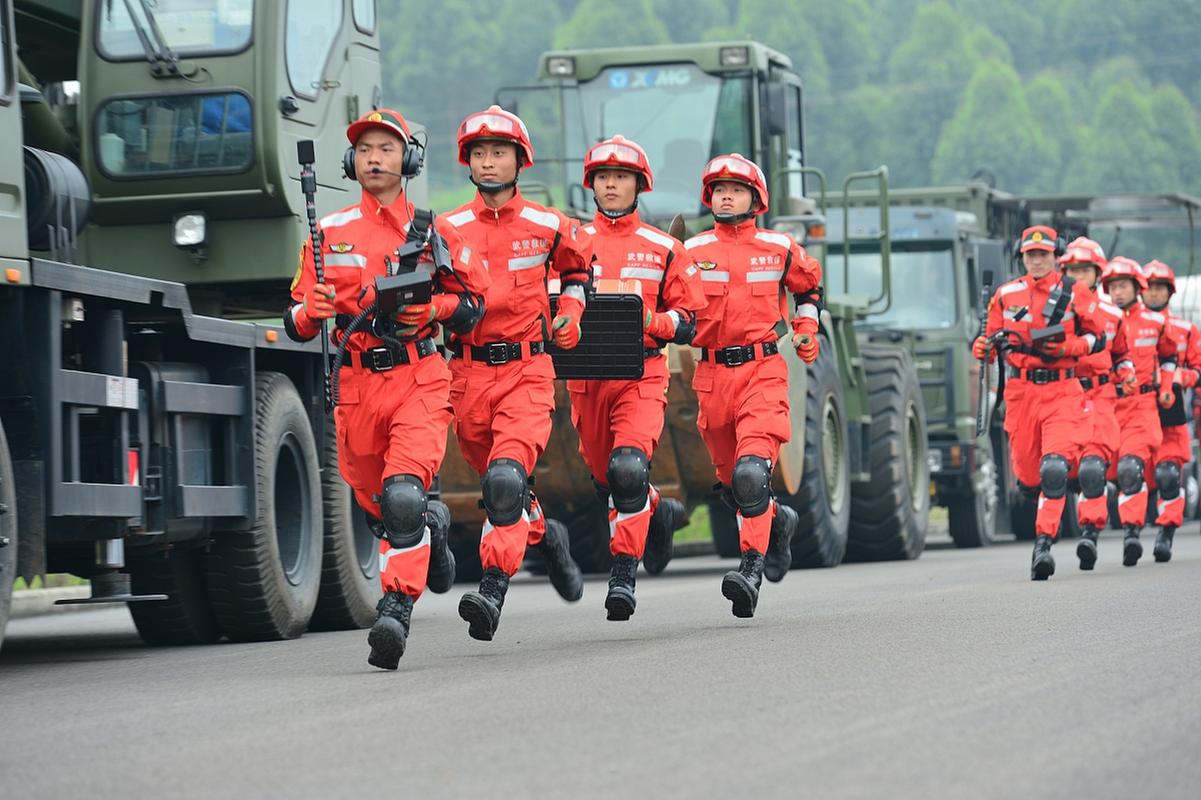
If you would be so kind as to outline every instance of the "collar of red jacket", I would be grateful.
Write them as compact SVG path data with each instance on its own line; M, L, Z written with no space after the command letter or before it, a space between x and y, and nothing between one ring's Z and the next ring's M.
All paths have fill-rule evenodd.
M526 204L519 188L515 188L515 195L501 207L494 209L488 206L484 201L482 193L477 192L472 202L472 208L478 220L500 224L506 224L513 221Z
M1043 291L1049 291L1061 280L1062 276L1059 272L1053 270L1037 280L1028 274L1023 277L1029 288L1036 288Z
M756 219L753 217L733 225L722 223L715 220L714 229L719 239L729 241L747 240L753 238L758 231Z
M636 210L621 217L614 219L608 217L598 210L595 214L593 223L598 233L603 234L613 233L618 234L624 234L631 233L638 229L642 224L639 214Z
M376 197L369 192L363 191L360 204L360 208L365 218L374 219L391 227L398 232L403 232L405 227L412 218L412 210L403 190L390 206L383 206Z

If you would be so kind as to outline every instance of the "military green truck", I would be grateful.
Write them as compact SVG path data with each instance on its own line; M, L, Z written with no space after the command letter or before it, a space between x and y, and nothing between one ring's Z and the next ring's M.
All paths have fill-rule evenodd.
M291 638L312 626L332 628L369 625L378 592L376 546L338 473L332 424L324 421L320 348L292 343L277 324L252 320L278 320L306 233L296 143L314 139L321 214L345 206L357 198L357 186L341 177L345 125L380 101L379 39L374 0L137 0L0 0L0 257L4 387L0 392L0 636L7 618L14 578L63 571L91 579L92 602L127 602L142 638L156 644Z
M620 133L645 147L655 173L655 189L638 200L642 217L667 229L677 213L694 233L712 224L699 199L700 174L710 156L737 151L761 164L770 182L771 208L763 223L805 239L822 231L816 203L806 193L810 183L824 187L825 177L806 165L802 82L787 56L755 42L741 41L686 45L553 51L540 56L537 85L499 89L496 102L524 117L538 148L537 165L522 175L522 189L586 220L594 214L592 196L581 184L583 157L589 145ZM864 559L917 558L924 546L929 506L925 419L916 373L906 349L887 342L858 344L854 331L864 307L853 297L830 291L821 323L821 356L807 368L788 347L783 349L790 368L793 440L782 450L773 480L776 494L799 511L801 522L793 549L795 566L835 566L846 557ZM695 362L691 348L669 349L671 378L665 431L653 464L652 479L666 494L681 498L689 508L708 502L714 542L721 556L738 556L738 538L734 513L712 494L713 468L696 428L697 402L690 386ZM594 496L569 421L565 392L561 392L553 440L536 474L538 493L548 513L568 521L576 557L587 567L604 568L608 541L605 513ZM469 515L476 487L457 471L452 457L443 473L444 500ZM873 182L887 198L887 169L855 175L853 183Z
M1138 195L1019 197L978 182L957 186L895 190L889 194L890 275L881 270L879 197L867 192L855 192L828 211L829 285L875 292L877 298L856 330L863 342L892 341L909 349L919 372L928 428L931 489L937 503L947 508L950 535L959 547L987 546L997 534L1013 533L1018 539L1033 539L1034 499L1020 492L1010 466L1007 439L1003 431L1004 403L996 408L997 368L991 368L987 401L995 408L987 435L975 437L980 364L971 355L971 343L979 330L985 274L991 275L992 288L1023 273L1011 247L1023 228L1033 224L1050 224L1069 240L1082 234L1097 238L1111 254L1119 242L1142 254L1144 261L1156 256L1154 242L1139 242L1130 232L1193 226L1197 200L1177 195ZM1069 536L1077 531L1073 494L1065 508L1062 531ZM891 294L885 299L881 288L891 277Z

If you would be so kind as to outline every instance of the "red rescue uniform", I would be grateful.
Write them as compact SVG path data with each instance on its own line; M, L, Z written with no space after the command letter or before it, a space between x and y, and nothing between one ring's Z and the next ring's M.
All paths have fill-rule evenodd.
M349 338L347 356L340 373L339 402L334 412L341 474L355 494L357 502L371 517L380 518L378 499L384 478L396 475L416 475L428 491L445 455L446 434L452 417L449 399L450 371L431 338L437 327L429 324L404 343L406 362L380 372L363 366L367 352L385 345L364 326ZM414 209L403 193L389 206L382 206L371 193L363 192L360 202L319 220L325 284L335 291L334 307L340 321L357 314L374 303L374 279L386 274L385 257L395 262L397 248L405 242ZM416 546L395 550L385 538L380 545L380 577L383 590L418 598L425 588L430 554L428 527L425 537ZM434 283L438 292L459 294L465 290L482 297L490 282L487 274L455 228L439 217L434 228L448 241L455 276L438 273ZM302 340L318 336L319 324L306 316L302 298L317 281L310 242L302 247L299 269L291 290L290 331ZM417 267L433 273L433 262L424 254ZM342 334L335 326L330 338L336 347Z
M1093 418L1091 404L1075 374L1080 359L1073 357L1047 357L1020 350L1032 348L1031 332L1047 326L1044 314L1051 293L1061 286L1063 275L1054 271L1038 279L1027 275L999 286L989 309L986 335L990 336L1004 329L1012 331L1011 341L1020 343L1020 349L1008 352L1005 394L1005 429L1009 436L1011 461L1017 480L1029 490L1041 485L1040 466L1044 456L1058 455L1067 461L1071 470L1075 469L1085 445L1092 438ZM1097 318L1098 299L1081 283L1073 281L1069 303L1060 320L1073 335L1097 337L1104 333L1105 327ZM1040 492L1035 527L1036 534L1057 538L1065 497L1051 498Z
M1120 430L1116 416L1117 385L1113 371L1115 342L1121 342L1124 349L1123 315L1121 309L1107 302L1099 300L1097 306L1097 321L1104 328L1105 346L1103 350L1080 357L1076 369L1076 375L1085 391L1092 417L1092 435L1081 450L1080 459L1093 455L1103 459L1108 467L1116 464L1120 438ZM1103 493L1091 499L1080 495L1077 501L1077 516L1080 526L1092 526L1098 529L1104 528L1108 519L1107 496Z
M820 287L821 265L788 235L758 228L752 218L733 225L716 222L714 228L689 239L685 245L700 271L706 304L699 314L693 344L703 349L692 383L699 402L698 427L723 486L729 487L736 461L743 456L757 456L775 465L780 445L790 439L787 364L777 351L776 343L787 331L787 293L806 294ZM772 500L771 512L745 518L739 510L741 551L766 552L776 505ZM798 307L798 317L817 316L816 307L808 303Z
M1194 323L1167 312L1168 333L1175 344L1176 362L1162 364L1163 379L1174 384L1174 403L1170 408L1159 410L1162 439L1152 456L1157 470L1148 470L1147 480L1149 489L1155 489L1155 474L1161 464L1174 464L1178 475L1184 475L1184 467L1191 461L1191 442L1182 390L1197 386L1198 378L1197 368L1201 367L1201 332ZM1183 523L1186 498L1182 486L1172 498L1157 497L1156 524L1165 527L1179 528Z
M663 341L647 334L643 342L647 352L643 377L637 380L568 380L567 387L571 400L573 423L579 433L581 454L596 484L604 486L611 453L619 447L634 447L650 458L657 447L663 427L669 377ZM585 230L591 236L596 259L592 274L597 281L613 279L637 283L645 309L659 313L675 312L681 319L693 316L705 306L699 271L681 243L657 229L643 224L637 211L612 220L599 212ZM651 486L646 506L638 512L619 513L610 498L610 548L612 555L629 555L641 560L645 548L649 524L660 499L659 491Z
M450 397L454 410L456 433L465 461L482 476L492 461L511 458L530 476L549 439L554 408L554 367L544 348L551 334L547 276L558 277L564 286L587 283L591 277L592 243L582 227L559 212L526 200L518 191L511 200L495 210L485 204L481 195L445 217L481 259L491 277L482 321L465 336L453 336ZM498 567L511 576L520 568L527 546L539 543L546 529L541 510L535 498L515 523L503 525L484 524L480 546L482 567Z

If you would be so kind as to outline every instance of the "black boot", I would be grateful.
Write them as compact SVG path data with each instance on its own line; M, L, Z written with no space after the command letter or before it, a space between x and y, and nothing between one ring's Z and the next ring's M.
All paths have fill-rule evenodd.
M605 602L608 621L626 621L633 615L636 607L635 587L638 562L635 557L628 555L615 555L612 562L608 593Z
M792 567L791 541L795 533L800 517L794 509L782 503L777 503L776 515L772 521L769 544L764 559L764 575L770 582L780 582Z
M397 592L386 592L377 605L378 616L369 633L368 640L371 650L368 660L370 665L384 669L396 670L400 659L404 653L411 620L411 614L414 601L412 597Z
M581 599L583 591L583 579L581 570L570 554L569 541L569 532L564 524L554 519L547 519L545 533L542 540L534 547L542 554L551 584L563 599L573 603Z
M456 569L455 560L448 543L448 536L450 524L450 513L448 507L440 501L430 501L427 506L426 517L431 536L430 559L427 576L427 585L431 592L442 594L449 591L454 584Z
M661 498L650 520L647 540L642 562L648 574L657 575L663 571L672 558L674 547L673 539L675 531L683 525L686 515L686 510L682 503L672 498Z
M1170 561L1172 553L1171 550L1175 531L1175 527L1171 526L1166 526L1161 528L1155 542L1153 550L1154 557L1156 562L1163 563Z
M752 549L743 552L739 570L727 572L722 583L722 594L732 602L732 612L734 616L742 618L752 618L757 605L764 567L764 556Z
M462 597L459 606L460 617L469 623L469 636L482 641L491 641L498 626L505 596L509 583L509 576L498 567L490 567L484 571L478 592L469 592Z
M1135 566L1143 553L1143 548L1139 538L1140 536L1140 530L1137 526L1131 525L1126 526L1125 535L1123 546L1123 562L1124 566Z
M1054 574L1055 568L1055 563L1051 553L1053 541L1049 535L1038 535L1033 550L1031 568L1031 579L1037 581L1046 580Z
M1079 561L1080 570L1089 571L1094 569L1098 552L1097 546L1098 532L1094 526L1084 526L1076 551Z

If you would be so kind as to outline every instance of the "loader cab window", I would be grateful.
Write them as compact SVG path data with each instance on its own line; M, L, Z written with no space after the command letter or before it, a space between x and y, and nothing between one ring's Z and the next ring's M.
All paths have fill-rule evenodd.
M0 105L6 105L10 102L11 96L10 72L9 63L10 56L9 33L7 25L8 15L7 2L0 2Z
M291 87L295 95L314 101L319 94L327 63L343 22L344 4L341 0L287 0L285 56L286 67ZM360 3L355 3L356 12Z
M98 111L96 129L96 160L103 172L113 179L143 179L189 175L242 173L254 164L253 121L249 97L240 92L211 93L205 92L153 97L114 98L104 103Z
M162 0L126 3L121 0L96 0L99 7L97 15L97 48L102 57L116 61L143 59L154 53L168 50L179 56L207 56L237 53L247 48L251 40L253 16L253 0Z
M366 34L370 34L374 32L376 23L376 0L354 0L353 5L353 14L355 24L359 31Z
M793 169L803 166L803 144L801 90L799 86L789 84L785 89L786 111L786 137L785 142L786 168ZM788 194L792 199L804 196L802 175L797 172L788 175Z

